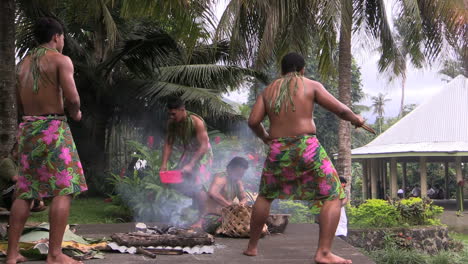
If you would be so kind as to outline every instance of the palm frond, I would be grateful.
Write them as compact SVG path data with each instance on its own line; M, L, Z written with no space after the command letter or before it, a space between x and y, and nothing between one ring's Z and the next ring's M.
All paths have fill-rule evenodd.
M129 98L123 104L131 103L146 107L149 109L155 109L165 105L166 102L169 97L176 96L181 98L194 108L196 108L198 114L213 118L218 118L222 116L235 114L231 106L222 100L221 95L218 91L211 90L203 88L183 85L167 82L163 82L156 80L146 80L134 79L132 80L123 80L119 81L119 85L122 88L116 88L123 93L119 95L122 98Z
M174 83L186 86L195 87L201 87L223 93L235 90L245 81L247 76L254 77L266 83L267 81L265 74L253 70L235 66L206 64L199 64L195 65L181 65L162 67L159 68L160 72L159 80L165 82Z
M143 30L129 35L127 40L121 42L111 55L99 66L107 72L111 71L117 63L123 61L130 70L139 77L145 76L151 76L155 74L155 69L161 66L177 64L181 62L181 54L176 41L166 33L156 28L149 31Z

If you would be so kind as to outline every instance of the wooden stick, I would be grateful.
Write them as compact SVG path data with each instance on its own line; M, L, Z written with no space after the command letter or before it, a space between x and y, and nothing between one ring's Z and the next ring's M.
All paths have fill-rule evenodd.
M361 126L360 127L371 133L375 135L376 133L374 129L365 124L364 124Z
M137 250L137 253L142 254L151 258L156 258L157 255L154 253L148 251L141 247L140 246Z

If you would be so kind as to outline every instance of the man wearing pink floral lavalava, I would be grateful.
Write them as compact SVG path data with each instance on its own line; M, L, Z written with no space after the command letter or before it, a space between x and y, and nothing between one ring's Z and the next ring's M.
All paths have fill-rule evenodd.
M305 60L298 53L288 53L281 61L282 77L270 84L257 99L249 119L249 125L256 135L271 147L265 162L259 190L259 195L254 205L250 225L250 240L247 248L243 253L249 256L257 256L257 244L261 234L262 228L268 217L271 203L275 199L305 200L313 202L313 210L320 211L320 225L319 244L315 256L315 263L353 263L331 253L331 247L340 216L341 200L345 198L345 194L336 171L324 148L320 144L315 134L316 128L313 119L314 104L317 103L333 113L357 126L362 126L364 122L362 118L354 113L346 106L333 97L321 84L304 77ZM267 115L270 121L270 130L266 131L261 123Z
M6 263L10 264L26 261L25 257L19 254L18 242L28 216L31 202L35 199L52 198L49 214L50 223L49 248L47 259L47 263L52 264L59 263L74 264L79 262L70 258L62 253L62 241L68 219L71 197L87 190L86 182L83 174L83 170L64 112L64 104L73 120L81 121L80 100L73 77L73 65L70 59L62 54L64 43L64 33L61 24L53 18L42 18L37 21L34 30L34 34L40 45L33 49L29 53L18 66L18 83L17 88L19 113L23 121L19 124L18 139L19 169L16 190L16 198L12 206L9 222L10 226L8 234L8 249Z

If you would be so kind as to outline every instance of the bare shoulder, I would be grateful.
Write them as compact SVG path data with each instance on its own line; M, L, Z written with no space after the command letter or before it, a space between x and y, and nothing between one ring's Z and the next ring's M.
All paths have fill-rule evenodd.
M195 125L204 125L204 122L202 118L196 115L192 115L189 117L191 117Z
M60 53L56 53L52 55L52 57L57 64L58 65L64 67L73 67L73 64L71 59L67 56Z
M319 82L305 77L303 78L304 80L304 84L308 86L309 87L314 88L314 89L323 87L323 85Z

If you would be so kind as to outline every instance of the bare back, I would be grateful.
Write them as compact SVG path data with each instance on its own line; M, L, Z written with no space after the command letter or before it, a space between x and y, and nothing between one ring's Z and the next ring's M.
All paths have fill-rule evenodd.
M299 135L303 134L314 133L317 131L313 120L314 100L314 82L304 77L294 77L291 81L289 87L293 103L286 106L283 104L279 113L280 114L276 114L270 103L273 100L278 96L280 86L284 79L282 78L276 80L265 89L262 95L265 102L265 109L270 121L270 136L274 138ZM297 81L297 90L294 91L296 83ZM293 107L295 108L293 112Z
M18 73L18 99L24 115L64 114L64 105L62 91L60 84L60 66L64 60L69 60L69 58L55 51L47 51L46 54L39 58L39 63L40 73L38 81L38 90L36 94L33 90L33 76L31 68L31 56L29 55L23 60L19 66Z
M294 76L289 83L290 94L292 102L287 103L283 102L278 113L272 104L278 96L284 78L277 79L266 88L258 98L252 110L249 120L249 124L259 136L265 135L266 132L261 132L263 128L258 126L267 115L270 121L270 128L268 134L269 138L289 137L307 134L316 134L316 127L313 118L314 104L317 103L345 120L360 122L357 117L347 106L343 104L334 97L318 82L299 76ZM289 97L283 100L289 102Z

